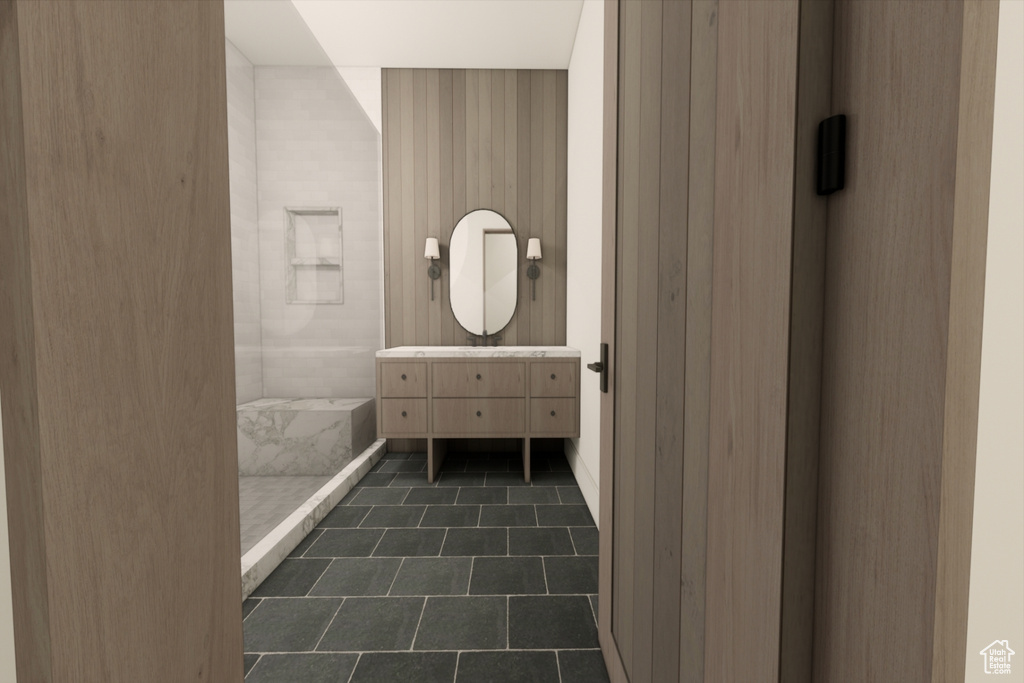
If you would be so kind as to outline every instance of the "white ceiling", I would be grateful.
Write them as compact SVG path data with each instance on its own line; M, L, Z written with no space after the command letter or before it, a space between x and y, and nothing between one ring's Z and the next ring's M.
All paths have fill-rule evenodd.
M584 0L225 0L226 35L255 65L321 65L432 68L567 68Z
M224 0L226 38L237 47L255 66L330 66L331 62L326 55L290 0Z

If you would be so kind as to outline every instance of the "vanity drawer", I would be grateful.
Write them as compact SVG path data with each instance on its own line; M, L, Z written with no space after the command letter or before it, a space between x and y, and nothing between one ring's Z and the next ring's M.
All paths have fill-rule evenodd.
M399 434L412 434L425 433L427 429L427 399L403 398L393 398L391 399L381 399L381 434L385 436Z
M423 362L381 362L380 367L380 396L385 397L414 397L425 398L427 394L427 364Z
M576 400L572 398L543 398L531 400L531 416L530 429L531 433L576 433Z
M448 398L477 397L523 397L525 393L525 371L523 363L507 362L434 362L433 367L433 396Z
M532 397L576 397L578 364L573 362L535 362L531 363L531 376L530 393Z
M484 434L489 433L504 434L524 431L525 425L524 417L525 409L525 399L491 398L482 399L433 399L433 431L437 433L452 434Z

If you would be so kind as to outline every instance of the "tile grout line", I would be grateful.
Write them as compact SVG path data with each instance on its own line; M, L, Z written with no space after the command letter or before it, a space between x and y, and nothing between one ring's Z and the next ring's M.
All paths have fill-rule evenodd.
M347 683L351 683L351 682L354 677L355 672L359 665L363 652L359 652L357 655L357 659L355 664L347 680Z
M423 604L421 608L421 611L414 634L413 638L408 649L409 652L413 652L415 647L415 643L418 637L419 628L420 628L422 621L423 614L425 613L425 608L428 598L424 596L423 600Z
M300 597L315 597L310 595L313 590L319 583L333 564L337 558L331 558L331 560L318 577L312 586L308 589L306 594Z
M374 557L374 554L382 541L387 532L387 529L385 529L378 539L373 548L367 556L367 558Z
M348 599L347 597L343 597L342 600L324 631L321 635L313 649L312 652L316 652L327 632L329 631L342 607Z
M257 659L252 668L247 672L243 673L243 679L245 678L258 666L259 662L262 658L263 654L257 654Z
M390 596L391 592L404 564L406 557L402 557L399 567L396 572L385 596Z

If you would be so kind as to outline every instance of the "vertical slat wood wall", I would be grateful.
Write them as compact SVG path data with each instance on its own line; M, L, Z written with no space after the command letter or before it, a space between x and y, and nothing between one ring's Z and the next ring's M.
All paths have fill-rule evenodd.
M612 681L703 681L706 492L712 252L717 11L715 2L650 1L613 3L607 29L618 33L617 106L608 116L615 122L616 145L617 185L608 203L616 211L617 235L615 282L615 335L612 352L615 457L602 460L601 639L610 653Z
M519 286L516 313L502 333L502 345L562 345L566 337L566 274L567 72L563 70L492 70L382 69L383 130L385 321L385 346L418 345L465 345L468 335L455 319L450 306L448 248L452 230L463 215L477 209L491 209L506 217L516 234L519 247ZM435 282L435 299L431 301L424 247L426 237L438 237L441 248L442 278ZM530 299L530 283L525 273L527 239L540 237L543 250L535 301Z
M825 255L828 198L816 194L817 125L831 114L833 0L802 0L800 4L793 223L792 271L785 479L779 683L810 683L813 660L814 594L813 590L816 559L817 496Z
M223 6L207 2L49 2L2 0L0 4L0 341L0 365L18 681L242 681L241 601Z
M705 679L709 681L769 681L779 677L782 565L787 423L796 127L799 0L781 0L774 2L720 2L719 10L714 249L708 497Z
M964 679L983 301L998 6L997 2L879 3L836 0L833 109L848 114L846 189L829 198L822 401L817 584L814 627L814 680L960 681ZM981 667L976 653L965 665Z

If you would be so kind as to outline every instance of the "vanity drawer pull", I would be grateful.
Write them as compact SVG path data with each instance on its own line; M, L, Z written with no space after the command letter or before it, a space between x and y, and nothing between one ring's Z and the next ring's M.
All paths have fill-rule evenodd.
M481 380L482 378L481 374L477 374L476 377L477 380Z
M402 374L401 377L401 378L404 382L407 378L407 376L406 374Z
M562 362L536 362L531 364L530 371L530 384L529 389L532 397L541 398L564 398L576 396L577 392L576 386L578 373L578 366L573 362L560 361ZM549 409L545 408L542 414L546 414Z
M402 410L401 415L403 418L407 417L407 411ZM554 412L552 412L552 415L554 415Z
M570 435L576 432L576 417L577 411L575 398L535 398L531 400L530 407L531 414L530 431L535 434L552 435L556 434ZM546 379L548 372L541 376Z
M409 398L382 398L381 403L380 422L378 432L382 437L402 436L417 433L427 432L427 399ZM416 376L410 372L410 382L414 382ZM397 372L393 377L394 381L399 381Z
M380 393L383 398L427 398L427 386L426 377L428 367L426 363L414 362L406 362L398 363L389 361L379 364L379 371ZM396 419L400 413L397 409L393 414Z
M476 415L477 417L481 417L482 415L481 411L476 411Z

